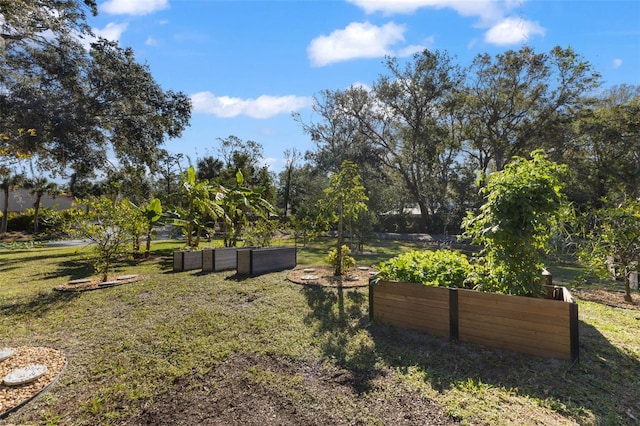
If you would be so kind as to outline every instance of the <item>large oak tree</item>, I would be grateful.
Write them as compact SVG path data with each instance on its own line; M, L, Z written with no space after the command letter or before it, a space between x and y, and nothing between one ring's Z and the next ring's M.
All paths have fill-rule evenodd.
M531 47L524 47L517 51L510 50L492 57L487 53L476 56L468 71L469 79L466 86L463 108L465 136L470 156L475 160L480 171L484 173L493 170L501 170L515 156L525 156L535 148L562 148L562 135L557 133L563 122L571 121L584 104L585 97L600 84L600 75L592 69L591 65L570 48L555 47L549 53L536 53Z
M325 92L321 104L315 108L321 112L325 121L303 127L314 139L326 146L322 152L329 154L340 151L341 146L356 147L355 151L375 156L376 169L379 174L383 170L389 181L396 179L401 182L402 188L419 207L421 216L420 226L423 231L430 225L434 214L444 207L448 187L460 142L452 133L449 119L457 94L457 90L463 83L463 73L446 53L426 50L413 56L412 60L402 65L397 58L388 58L385 64L389 74L381 76L373 85L371 90L361 87L352 87L345 91ZM352 158L359 164L358 158Z
M2 114L0 133L10 134L12 130L22 128L35 129L35 138L8 138L3 145L5 155L34 157L41 168L61 172L70 168L83 174L107 166L107 152L111 148L121 163L155 167L159 154L159 148L167 138L178 137L189 122L191 107L188 97L184 93L163 90L154 79L148 66L137 62L131 49L120 47L117 43L92 37L85 20L87 6L95 13L95 4L91 2L41 0L29 3L30 10L25 16L10 2L0 3L5 21L2 26L3 52L0 61L0 107ZM88 50L81 41L94 41Z

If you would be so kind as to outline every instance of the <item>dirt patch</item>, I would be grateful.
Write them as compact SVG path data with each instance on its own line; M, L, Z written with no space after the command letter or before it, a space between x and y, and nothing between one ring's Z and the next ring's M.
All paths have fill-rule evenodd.
M145 276L137 275L127 275L125 276L121 276L110 278L106 281L102 281L102 279L98 277L92 277L85 280L74 280L54 287L54 290L61 291L69 291L73 292L84 291L88 291L107 288L125 284L133 283L142 280Z
M287 276L288 280L298 284L328 287L340 287L348 288L369 286L369 279L377 273L375 269L363 266L350 269L347 273L340 276L335 276L332 267L311 267L291 270Z
M62 352L51 348L41 347L18 347L16 348L6 348L14 351L12 356L0 362L0 418L6 417L6 415L20 407L42 392L54 382L59 376L66 364L66 358ZM15 386L7 386L2 381L5 376L11 372L17 369L26 367L33 364L44 364L47 368L46 373L34 381L26 384Z
M604 304L608 306L625 309L640 310L640 305L638 301L640 298L636 293L634 298L635 302L631 303L624 300L625 293L620 291L607 290L601 289L591 289L589 290L572 290L571 294L577 298L583 300Z
M372 392L360 393L354 383L360 379L350 371L326 368L320 365L310 365L271 356L252 354L235 354L204 376L188 377L176 381L167 392L148 402L142 413L129 419L125 424L132 425L152 425L161 424L184 425L204 424L209 425L320 425L325 424L342 425L386 424L391 425L453 425L458 424L430 400L405 388L390 376L377 377ZM383 393L389 387L393 387L393 392Z

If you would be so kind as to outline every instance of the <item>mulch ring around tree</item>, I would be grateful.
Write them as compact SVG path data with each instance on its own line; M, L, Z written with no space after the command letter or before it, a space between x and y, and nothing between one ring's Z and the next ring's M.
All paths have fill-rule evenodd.
M1 348L0 352L11 354L5 359L0 362L0 419L21 407L50 387L58 379L66 364L66 357L62 352L52 348L23 346L14 348ZM36 368L42 366L46 367L41 375L29 382L29 376ZM26 383L20 384L22 378Z
M126 275L118 276L114 278L110 278L106 281L102 281L102 279L98 277L92 277L84 279L80 279L72 280L64 284L54 287L54 290L61 291L88 291L112 287L135 282L142 280L145 276L134 274Z
M347 288L364 287L369 285L369 279L379 272L371 267L361 266L351 268L347 273L340 276L335 276L333 268L322 266L320 267L308 267L291 270L287 275L287 279L292 282L303 285L327 287L340 287Z

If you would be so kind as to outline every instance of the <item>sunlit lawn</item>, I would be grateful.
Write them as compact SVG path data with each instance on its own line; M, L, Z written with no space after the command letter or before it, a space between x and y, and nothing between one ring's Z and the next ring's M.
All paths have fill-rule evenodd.
M368 322L368 289L347 290L339 299L336 289L312 289L287 282L286 271L247 279L235 279L232 272L204 274L197 271L172 273L171 252L183 246L181 242L155 242L153 260L119 263L116 273L144 275L143 281L97 291L77 293L53 292L54 285L92 274L84 258L87 248L31 248L0 251L0 347L47 346L63 350L69 362L59 381L41 397L9 417L10 424L116 424L142 409L145 403L169 389L175 379L206 373L233 353L269 354L310 364L325 363L369 377L392 374L398 385L408 386L418 394L427 395L464 424L636 424L640 418L640 311L621 309L590 302L580 302L580 361L576 363L526 356L453 342ZM371 265L423 244L392 241L375 241L365 246L364 255L357 254L358 264ZM298 250L299 266L321 265L332 241L324 240ZM556 284L583 285L582 270L573 263L556 263L552 270ZM394 388L374 389L392 399Z

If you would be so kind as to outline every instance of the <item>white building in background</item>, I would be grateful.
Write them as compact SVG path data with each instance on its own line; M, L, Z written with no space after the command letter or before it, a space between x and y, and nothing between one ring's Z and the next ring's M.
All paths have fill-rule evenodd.
M29 191L24 189L19 189L9 192L8 212L20 212L33 207L36 199L36 197L29 194ZM66 195L62 195L55 197L46 194L41 197L41 208L52 208L56 210L63 210L68 209L71 207L74 200L72 196ZM4 197L3 194L0 198L0 212L4 211Z

